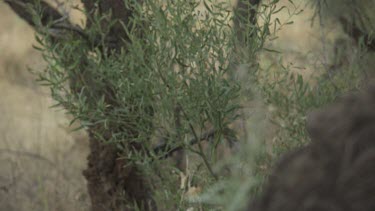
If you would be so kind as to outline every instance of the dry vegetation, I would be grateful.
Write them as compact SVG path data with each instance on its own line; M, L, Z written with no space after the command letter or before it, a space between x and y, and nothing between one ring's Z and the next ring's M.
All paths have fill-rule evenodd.
M49 108L54 103L49 96L49 90L41 87L34 81L35 77L27 70L27 66L37 70L44 66L42 58L32 47L35 42L32 28L14 14L5 4L0 2L0 22L1 26L0 33L0 111L1 115L0 132L0 210L86 210L89 202L86 191L85 181L80 172L86 167L86 157L88 153L86 135L82 132L70 133L71 128L66 127L69 122L63 111Z
M34 76L28 72L26 66L29 66L36 70L44 66L41 56L31 47L34 42L33 30L13 13L4 3L0 3L0 21L1 25L0 34L0 112L2 116L0 124L0 210L87 210L89 202L84 178L82 172L86 165L86 158L88 151L87 136L82 132L70 132L71 128L67 127L69 121L63 111L49 108L53 103L47 90L38 86L34 80ZM284 53L280 55L265 53L260 57L263 68L280 68L278 57L282 56L284 65L309 77L312 73L321 72L333 59L330 55L333 50L333 40L340 32L339 27L326 27L322 33L321 26L316 23L312 28L310 20L312 12L309 8L304 6L304 1L296 2L304 11L299 15L292 18L294 24L285 26L277 34L279 38L269 43L268 47ZM285 11L279 15L279 19L287 19L289 14ZM282 4L291 6L288 1L284 0Z

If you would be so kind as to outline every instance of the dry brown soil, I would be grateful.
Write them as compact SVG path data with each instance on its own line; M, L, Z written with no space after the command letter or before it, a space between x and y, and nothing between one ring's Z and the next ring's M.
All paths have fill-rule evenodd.
M54 102L49 96L48 89L40 87L35 80L35 76L28 71L28 66L38 72L44 67L44 63L39 53L32 48L34 42L34 30L14 14L4 3L0 1L0 118L0 210L14 211L33 210L87 210L89 202L87 195L85 181L81 173L86 164L86 157L88 153L86 135L82 132L71 133L68 125L69 121L62 109L50 109Z

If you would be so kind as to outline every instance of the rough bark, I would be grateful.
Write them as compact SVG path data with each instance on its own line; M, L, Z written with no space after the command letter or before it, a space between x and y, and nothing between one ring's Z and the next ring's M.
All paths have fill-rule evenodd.
M88 158L88 167L84 172L84 176L86 177L88 184L88 189L92 204L92 210L95 211L109 210L118 211L134 210L134 201L137 205L141 210L156 210L156 206L152 198L151 191L145 178L139 168L135 165L129 164L125 159L121 159L122 152L117 149L115 145L105 144L91 136L90 143L90 154Z
M121 152L113 145L103 143L91 135L90 142L90 154L88 157L88 168L84 172L88 185L88 189L92 204L92 211L98 211L109 210L113 211L134 210L134 204L143 210L157 210L151 195L150 187L145 176L138 166L123 159L125 152ZM47 33L54 38L51 42L57 42L67 36L75 36L79 39L84 39L88 42L88 46L95 47L102 44L95 39L90 40L83 29L68 22L66 17L64 17L54 8L42 1L40 6L43 12L41 18L41 23L35 23L33 19L33 13L28 9L36 6L34 0L5 0L12 10L40 33ZM91 27L91 20L93 20L93 15L97 12L101 15L107 15L100 24L105 25L112 21L116 21L108 34L105 45L107 52L116 53L124 44L123 40L127 39L125 32L121 26L121 22L127 25L132 14L131 10L126 8L123 0L103 0L96 4L92 1L84 0L83 2L88 15L88 20L87 27ZM134 145L131 140L123 142L129 144L128 148L134 150L139 150L140 148ZM80 71L84 71L85 65L85 61L81 61ZM88 132L93 135L98 128L90 128ZM47 31L42 27L51 22L52 24ZM81 90L80 87L71 87L73 91ZM106 96L109 102L115 96ZM106 93L112 94L110 86L109 87ZM120 128L125 131L128 128ZM131 135L135 131L129 131ZM78 79L71 78L73 81ZM116 107L116 105L111 106Z
M46 33L52 37L52 42L58 42L68 36L73 36L78 39L82 39L86 40L88 46L94 48L98 47L104 51L103 56L107 53L118 53L121 48L129 41L122 25L128 26L132 12L131 7L126 7L123 0L102 0L98 2L87 0L82 0L87 16L87 23L85 28L73 25L54 8L42 1L40 5L42 9L41 23L35 23L33 20L33 15L28 8L36 6L33 0L4 0L13 10L17 14L40 33ZM151 194L151 189L146 177L138 166L123 159L125 153L132 153L118 150L115 145L105 144L91 135L90 138L90 154L88 157L88 168L83 172L86 178L93 211L111 210L115 211L120 210L133 210L134 203L143 210L157 210ZM93 25L94 15L106 16L99 22L103 26L108 26L110 22L115 21L111 28L103 44L99 34L97 38L89 37L86 30ZM113 99L115 96L110 86L99 94L107 92L106 102L114 108L118 107ZM255 23L256 9L244 7L240 13L249 18ZM174 152L181 150L181 146L169 150L167 145L160 145L154 149L154 152L165 151L169 151L168 157ZM195 144L201 141L206 140L214 135L216 131L210 130L197 140L193 139L190 144ZM78 78L70 78L71 91L79 92L82 87L77 87L76 84L91 84L89 83L76 83L75 80L81 80ZM129 145L123 148L139 151L141 147L136 145L130 140L126 140L122 143ZM80 74L85 74L85 56L83 55L79 67ZM137 133L126 128L118 128L123 131L136 137ZM89 128L89 134L94 134L100 129L96 128ZM90 83L90 75L84 75L83 80ZM236 23L239 30L243 30L243 26L239 24L241 20L237 20ZM252 5L258 4L259 1L249 0ZM43 27L48 24L52 24L47 28ZM69 60L65 64L69 66ZM110 139L109 134L105 138ZM96 90L94 86L92 90ZM246 16L248 12L250 15Z
M247 41L244 32L247 28L256 28L252 26L247 26L242 23L250 23L255 26L257 21L256 16L257 18L257 10L261 0L238 0L237 6L234 10L235 14L234 20L234 28L236 32L237 36L237 38L240 42L241 43L246 43ZM254 33L256 33L255 30Z

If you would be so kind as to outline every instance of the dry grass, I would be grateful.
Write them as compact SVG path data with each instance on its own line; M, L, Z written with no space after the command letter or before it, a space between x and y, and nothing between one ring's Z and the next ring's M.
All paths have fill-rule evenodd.
M38 86L33 75L27 70L26 65L36 70L43 68L44 64L40 55L32 47L34 40L33 30L13 13L4 3L0 3L0 27L0 111L1 115L0 132L0 210L16 211L29 210L87 210L89 201L87 194L85 182L81 172L85 168L88 151L86 135L82 132L76 133L69 133L68 120L63 111L49 108L53 103L47 90Z
M272 18L274 21L277 17L281 23L292 21L292 24L283 26L277 31L276 36L271 36L271 39L277 38L266 43L267 48L282 52L281 54L272 53L266 52L261 55L261 64L262 68L278 69L282 65L289 68L292 71L303 75L306 79L310 79L313 75L320 74L326 71L327 67L332 64L334 43L339 36L342 36L342 29L340 24L325 20L322 24L316 17L314 22L311 21L314 14L314 9L307 3L311 0L301 0L293 1L296 7L296 9L288 0L283 0L279 2L279 7L284 6L289 9L284 9ZM294 15L289 15L295 11L300 11L303 10L300 14Z

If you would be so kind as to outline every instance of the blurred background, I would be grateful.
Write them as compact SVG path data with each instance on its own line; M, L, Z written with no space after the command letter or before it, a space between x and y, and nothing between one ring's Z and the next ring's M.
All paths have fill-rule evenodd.
M32 47L35 43L33 29L11 11L6 4L0 1L0 131L0 210L8 211L37 210L87 210L89 200L87 196L86 184L81 172L85 168L88 151L88 142L86 134L82 131L72 132L69 126L69 119L61 108L50 108L54 103L49 95L49 90L40 86L35 80L38 76L29 72L29 68L36 72L42 70L45 65L39 52Z
M49 90L41 86L34 80L38 77L29 71L37 72L43 69L45 65L41 56L32 46L35 45L33 29L11 11L6 4L0 1L0 144L0 210L14 211L33 210L88 210L89 200L82 171L86 165L86 158L88 154L88 137L83 131L71 132L73 128L69 126L69 118L61 108L50 108L54 103L49 94ZM290 18L287 9L276 15L282 22L294 21L293 24L284 26L277 33L278 39L267 43L267 47L283 52L283 54L265 53L260 56L261 66L275 68L279 68L283 65L288 66L294 71L298 71L308 78L315 73L321 73L332 60L333 44L338 36L342 34L339 24L326 22L324 25L317 23L312 26L311 19L313 11L303 0L295 1L297 8L291 5L288 0L281 0L280 6L284 5L291 9L301 10L300 14ZM77 13L72 15L78 22L81 16Z

